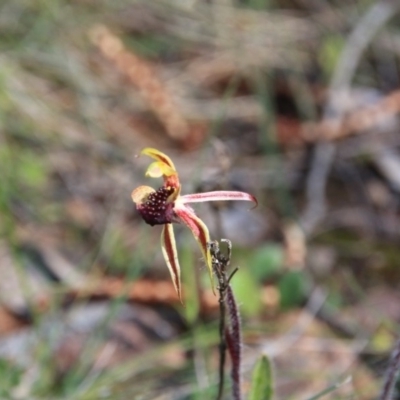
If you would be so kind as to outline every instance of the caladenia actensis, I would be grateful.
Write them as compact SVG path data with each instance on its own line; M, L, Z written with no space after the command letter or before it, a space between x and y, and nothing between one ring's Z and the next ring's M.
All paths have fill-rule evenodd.
M249 201L257 204L256 198L250 194L238 191L220 191L204 192L181 195L181 186L178 174L172 161L167 155L153 148L146 148L140 153L157 160L150 164L146 172L146 176L163 179L163 185L157 189L147 186L140 186L133 190L131 195L138 211L146 223L152 226L157 225L162 225L161 244L162 251L172 279L173 284L182 303L181 273L173 227L173 223L182 223L188 227L199 244L208 269L212 287L214 291L212 260L210 250L207 245L211 240L207 226L196 214L190 205L192 203L215 201Z

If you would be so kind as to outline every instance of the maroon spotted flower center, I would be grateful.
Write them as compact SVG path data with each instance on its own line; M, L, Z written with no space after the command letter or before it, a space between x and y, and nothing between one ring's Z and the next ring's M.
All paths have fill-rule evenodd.
M168 197L173 193L175 189L171 187L161 187L156 191L149 194L146 201L138 206L138 210L145 221L147 223L152 226L164 224L172 222L173 218L173 209L174 203L167 202Z

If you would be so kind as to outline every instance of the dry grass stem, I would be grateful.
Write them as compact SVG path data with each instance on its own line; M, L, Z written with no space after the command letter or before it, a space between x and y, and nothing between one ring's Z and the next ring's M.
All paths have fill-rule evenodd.
M180 112L167 88L159 78L155 69L151 64L132 52L127 50L121 40L108 29L104 26L97 26L91 30L90 35L92 41L99 49L104 57L113 62L119 71L128 78L131 83L137 88L142 98L149 106L154 113L165 128L169 136L176 140L182 140L186 138L190 131L190 127Z

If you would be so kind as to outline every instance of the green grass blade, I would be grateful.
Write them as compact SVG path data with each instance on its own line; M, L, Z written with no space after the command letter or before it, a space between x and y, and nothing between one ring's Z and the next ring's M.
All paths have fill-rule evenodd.
M268 400L272 399L273 394L272 383L273 385L272 370L271 365L269 359L264 354L258 361L254 369L252 377L252 385L249 397L249 400Z
M345 379L340 382L337 383L330 386L322 391L316 395L308 399L309 400L317 400L330 393L334 391L340 387L341 386L351 381L351 377L346 377Z

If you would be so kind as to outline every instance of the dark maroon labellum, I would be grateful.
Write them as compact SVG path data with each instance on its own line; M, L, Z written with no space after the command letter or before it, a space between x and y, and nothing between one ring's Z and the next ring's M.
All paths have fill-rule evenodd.
M156 191L152 193L148 196L146 202L137 206L137 208L146 223L152 226L156 225L160 225L172 222L173 218L173 209L174 203L167 203L167 198L173 193L175 189L171 187L161 187Z

